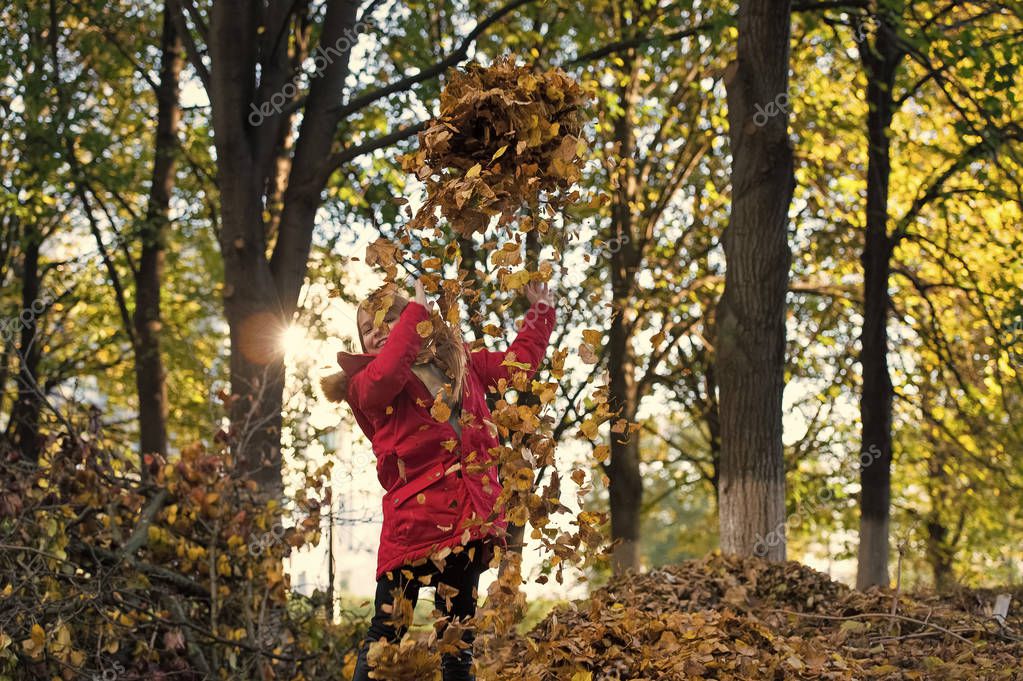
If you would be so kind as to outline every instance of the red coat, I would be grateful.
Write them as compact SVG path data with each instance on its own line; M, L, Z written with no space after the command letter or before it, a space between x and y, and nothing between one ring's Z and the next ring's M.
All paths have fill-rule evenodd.
M422 343L415 324L430 318L426 307L409 301L378 354L338 353L338 362L350 377L347 397L357 422L370 440L377 460L377 476L386 493L383 498L383 525L381 530L376 577L443 548L458 545L468 529L468 541L490 537L505 546L507 521L494 507L501 489L491 449L500 444L488 423L491 416L483 389L493 389L500 378L509 378L508 367L501 366L507 352L514 352L516 362L528 363L531 378L543 359L554 324L555 310L545 303L532 306L516 338L505 352L482 350L470 353L462 396L462 411L473 416L470 422L463 421L461 443L451 423L436 421L428 411L435 398L411 369ZM442 442L449 440L457 442L449 451Z

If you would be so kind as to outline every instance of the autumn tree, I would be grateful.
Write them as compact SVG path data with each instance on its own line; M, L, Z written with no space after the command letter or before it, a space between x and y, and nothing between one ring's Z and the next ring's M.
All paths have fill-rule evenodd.
M1019 58L1012 13L993 4L932 9L929 3L883 4L863 10L825 8L804 14L794 70L799 76L792 103L800 159L797 233L811 237L800 244L797 277L803 270L809 280L792 306L800 326L823 323L827 330L818 343L798 349L797 362L816 361L824 387L819 399L841 402L853 391L863 399L869 386L890 385L891 405L872 399L862 403L860 423L847 423L828 407L825 422L838 428L831 449L855 448L835 474L828 456L803 456L796 466L820 472L815 484L843 485L846 469L856 468L866 507L848 504L854 515L839 522L864 523L868 517L883 518L881 535L865 533L861 554L874 537L883 536L884 551L866 551L863 575L874 569L877 583L886 583L890 535L897 531L904 566L925 555L935 557L932 574L946 573L950 547L967 535L984 536L985 506L957 485L968 479L998 480L997 488L1010 483L1013 465L1006 457L983 467L969 454L980 437L996 453L1016 438L997 427L998 414L1013 404L1011 382L1002 370L989 374L967 350L982 335L999 342L1003 337L1004 284L987 278L986 269L971 263L968 233L1000 262L1014 259L997 226L1014 212L1015 129L1005 104L1013 87L1006 68ZM874 303L863 299L866 285L885 299L883 359L870 339L856 348L856 332L877 332ZM863 427L885 412L884 421L903 423L896 433L882 428L899 466L889 466L880 440L865 441ZM884 203L884 230L871 230L863 196L870 207ZM808 295L828 302L822 314L804 317L800 300ZM860 262L870 242L870 261L889 272L883 284ZM851 363L860 358L863 369L885 365L884 371L863 374L862 391ZM1000 407L989 400L991 385L1007 397ZM884 80L884 54L893 70L891 87ZM834 513L845 513L846 499L840 494ZM834 350L826 365L813 358L824 357L829 345ZM850 90L865 92L863 98L848 101ZM917 490L934 490L933 504ZM937 380L945 387L937 394L929 387ZM795 484L806 487L806 478L797 475ZM850 176L848 167L868 169ZM950 412L962 417L950 423Z
M888 362L889 349L888 330L891 307L890 278L900 242L927 228L917 223L928 208L943 197L950 180L1018 135L1018 127L998 120L1001 116L987 109L992 105L960 94L961 82L953 68L956 55L933 53L947 31L960 31L974 37L973 25L1005 11L995 8L957 8L954 2L933 13L915 3L885 0L861 15L854 15L855 36L866 82L868 162L866 192L866 228L862 262L864 274L864 311L860 360L862 369L861 417L862 421L860 527L857 586L888 585L889 529L891 506L892 420L894 393ZM974 139L958 151L958 156L930 176L899 218L894 221L889 197L892 162L891 138L893 118L900 108L925 91L938 98L947 98L959 115L961 129ZM914 68L908 73L903 67L908 59Z
M597 239L585 257L598 274L592 285L607 286L612 303L605 344L600 358L609 372L609 401L618 416L635 424L642 403L659 387L668 392L684 380L682 366L697 381L709 375L705 342L694 340L693 328L710 326L702 314L690 312L686 302L714 298L717 279L700 266L715 245L707 230L714 225L715 199L702 197L702 189L721 176L713 150L716 135L711 108L717 102L702 75L715 67L718 40L700 41L716 33L710 22L718 8L665 13L659 8L612 4L607 7L603 42L631 44L638 37L650 39L603 59L593 77L609 85L601 92L602 154L606 172L597 181L611 188L606 217L598 223ZM608 460L601 465L607 477L612 540L616 542L611 568L617 573L640 568L643 497L643 439L652 435L637 426L610 429ZM637 349L637 337L652 334L650 351ZM684 405L699 414L703 393L693 392L697 404ZM643 271L654 274L649 280L640 279ZM715 411L704 412L713 419Z
M152 453L166 455L168 402L166 376L160 341L163 320L161 312L161 297L171 196L174 186L179 127L181 117L179 79L183 63L183 48L174 17L176 7L172 1L164 7L160 43L160 79L156 88L157 114L153 169L145 218L138 231L141 249L136 276L135 308L133 318L136 361L136 380L139 403L140 450L143 454Z
M785 360L785 313L791 255L788 240L788 211L794 185L792 149L788 137L788 109L779 104L787 98L791 3L784 0L748 0L739 4L737 58L729 65L725 80L728 93L728 115L732 160L732 213L723 238L726 261L725 289L717 312L717 372L720 388L721 464L718 494L721 550L750 556L758 539L785 528L785 483L782 441L782 400ZM780 561L786 556L783 540L770 547L766 557Z

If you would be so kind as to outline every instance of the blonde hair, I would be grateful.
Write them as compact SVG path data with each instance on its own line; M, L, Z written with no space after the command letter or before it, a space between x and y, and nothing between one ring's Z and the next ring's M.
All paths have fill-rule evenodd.
M461 333L457 327L446 322L435 308L431 312L432 334L426 339L414 363L419 364L434 363L451 380L452 394L460 399L467 369L467 358ZM382 308L384 315L395 309L402 312L409 302L408 298L396 290L395 284L385 284L368 295L357 307L357 329L361 350L366 351L359 317L364 314L376 315ZM320 385L327 399L333 402L346 401L350 376L343 371L321 378Z

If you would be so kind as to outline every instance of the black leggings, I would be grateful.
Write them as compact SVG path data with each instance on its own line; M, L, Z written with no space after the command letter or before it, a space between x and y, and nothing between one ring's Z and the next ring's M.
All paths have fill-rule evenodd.
M435 586L440 583L458 590L456 594L450 596L451 608L447 608L446 589L436 589L434 599L436 608L447 617L465 619L475 615L477 603L477 591L480 575L488 567L483 559L484 547L477 541L471 543L460 553L447 556L443 572L439 572L432 561L415 567L408 566L385 573L377 582L373 617L367 635L361 644L353 681L365 681L369 678L365 655L370 643L382 639L396 643L408 629L403 625L394 626L393 620L397 618L397 613L384 612L391 609L396 589L415 607L421 586ZM461 655L448 654L442 655L443 681L460 681L473 679L469 672L472 661L472 645L476 633L470 628L465 631L461 639L470 645ZM418 578L431 574L431 581L427 585ZM411 579L402 570L411 572ZM474 547L473 558L468 557Z

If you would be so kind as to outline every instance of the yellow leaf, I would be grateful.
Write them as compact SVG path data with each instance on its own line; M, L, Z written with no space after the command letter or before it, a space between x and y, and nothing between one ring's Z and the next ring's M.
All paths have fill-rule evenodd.
M45 645L45 632L40 625L34 624L30 632L30 637L22 641L22 646L25 653L34 659L41 656Z
M514 290L522 287L530 281L530 273L524 269L507 275L502 278L502 286L504 290Z
M496 266L510 266L519 264L521 261L521 255L520 246L513 242L503 244L502 248L492 253L491 258L492 263Z
M504 145L498 149L493 155L491 161L495 160L504 154L508 147L508 145Z
M480 174L481 170L481 166L478 162L468 170L465 176L468 179L476 177Z
M419 336L423 338L428 338L433 332L433 324L431 320L424 320L426 321L419 322L416 326L416 330Z
M434 403L430 410L431 415L437 422L444 422L448 421L451 415L451 411L447 404L439 397L434 402Z

